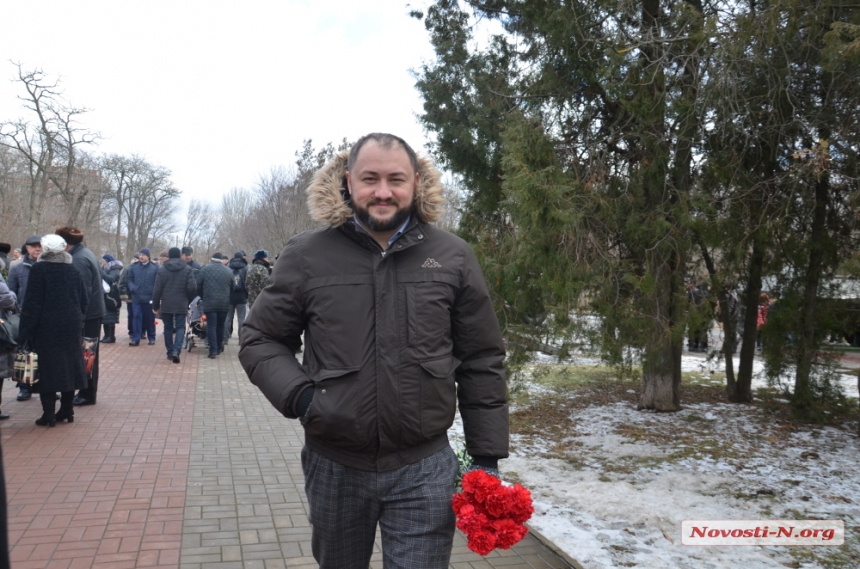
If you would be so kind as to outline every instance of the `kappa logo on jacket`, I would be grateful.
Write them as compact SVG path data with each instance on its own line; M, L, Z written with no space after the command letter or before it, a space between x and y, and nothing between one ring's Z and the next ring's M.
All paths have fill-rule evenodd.
M437 262L433 259L432 258L428 258L424 263L421 268L440 268L443 266Z

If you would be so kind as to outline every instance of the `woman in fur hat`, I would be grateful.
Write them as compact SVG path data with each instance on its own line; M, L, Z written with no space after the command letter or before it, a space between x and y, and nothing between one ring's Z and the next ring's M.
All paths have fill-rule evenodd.
M54 427L57 420L73 422L73 401L75 389L86 389L86 379L82 347L82 326L89 299L81 273L72 265L72 256L66 252L66 241L56 234L42 237L42 254L30 272L27 294L22 309L19 333L19 345L26 344L39 355L40 380L35 386L40 393L43 411L42 417L36 420L36 425ZM60 411L55 413L55 395L58 391L62 393Z

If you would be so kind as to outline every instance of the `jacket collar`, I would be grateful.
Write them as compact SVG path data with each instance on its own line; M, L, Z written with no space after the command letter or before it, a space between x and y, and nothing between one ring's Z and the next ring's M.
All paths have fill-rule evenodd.
M401 235L385 253L400 251L427 240L426 224L413 216L408 225L403 231ZM365 231L366 230L353 220L349 220L338 228L340 230L351 239L363 246L370 245L378 250L379 246L370 234Z

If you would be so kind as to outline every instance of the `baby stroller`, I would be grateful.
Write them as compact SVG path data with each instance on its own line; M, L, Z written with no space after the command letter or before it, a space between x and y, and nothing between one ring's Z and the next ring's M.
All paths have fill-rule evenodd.
M201 297L197 296L192 301L189 306L189 311L187 317L187 321L185 341L185 349L189 351L196 345L195 337L201 339L204 346L208 346L206 331L206 318L203 312L202 307Z

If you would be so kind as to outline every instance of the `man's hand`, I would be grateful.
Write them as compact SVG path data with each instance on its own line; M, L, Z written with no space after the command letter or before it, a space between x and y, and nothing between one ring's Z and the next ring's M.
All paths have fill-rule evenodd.
M474 470L481 470L499 479L501 479L500 473L498 467L498 457L473 456L471 465L467 468L466 472L470 472Z

